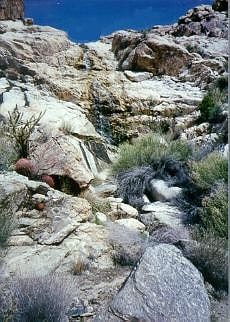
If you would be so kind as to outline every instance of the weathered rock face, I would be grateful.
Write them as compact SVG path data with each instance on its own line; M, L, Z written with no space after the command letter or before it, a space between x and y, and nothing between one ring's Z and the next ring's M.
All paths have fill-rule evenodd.
M22 19L24 16L24 3L23 5L24 0L0 0L0 20L9 20Z
M11 206L10 210L17 219L17 224L8 242L9 248L3 264L3 271L6 275L17 272L19 265L22 270L34 272L47 273L57 269L61 271L71 271L75 260L81 255L85 260L89 255L94 256L94 265L100 265L100 267L109 267L114 266L110 257L110 246L106 243L107 235L106 229L102 226L88 222L92 216L91 207L85 199L71 196L56 190L52 189L44 183L29 180L25 177L12 172L7 174L0 174L0 202L6 202ZM42 204L44 207L37 207Z
M109 312L100 315L94 321L121 321L125 320L132 321L176 321L187 322L185 321L198 322L210 321L210 306L208 296L204 286L203 279L198 271L188 260L184 258L180 251L173 246L164 244L152 248L148 248L142 257L137 267L131 274L126 282L115 297L110 305Z
M119 65L122 70L128 69L136 71L145 71L150 72L154 75L169 75L174 76L178 75L182 68L186 68L192 58L188 52L183 48L176 44L170 39L160 37L156 35L150 34L145 37L137 34L127 33L122 32L121 34L115 34L112 45L112 49L119 60Z
M62 120L71 123L71 132L80 139L84 137L96 138L95 130L109 141L117 143L126 139L130 139L144 133L160 125L183 132L187 129L194 126L198 115L196 109L203 96L202 89L224 72L227 56L227 40L223 38L203 36L177 37L171 35L173 30L171 26L155 28L145 34L132 32L120 32L100 41L79 46L70 42L64 33L49 27L25 26L19 22L1 22L3 32L0 36L1 50L0 61L1 75L11 82L12 86L6 80L2 78L2 114L7 114L9 107L14 108L16 103L28 114L47 110L42 120L53 127L60 128ZM94 144L94 140L87 140L87 144L93 146L93 150L100 150L102 145ZM93 123L95 129L87 122L87 118ZM118 70L119 66L126 70ZM12 98L17 96L17 102ZM161 75L165 73L173 76ZM82 117L82 122L77 121Z
M222 12L223 11L227 11L228 9L228 0L215 0L212 6L212 7L214 10Z
M213 11L219 9L218 11L223 11L227 9L220 10L220 8L226 8L223 2L214 4L213 9L209 6L200 6L195 8L188 11L186 15L181 17L178 21L178 26L176 26L172 33L175 36L183 36L202 35L206 35L209 37L220 37L226 38L228 37L227 30L228 23L226 14Z

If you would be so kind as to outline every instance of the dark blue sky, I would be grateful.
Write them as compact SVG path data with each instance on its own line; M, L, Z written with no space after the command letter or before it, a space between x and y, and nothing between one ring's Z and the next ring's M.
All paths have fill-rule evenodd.
M66 31L71 39L77 42L84 42L96 40L102 35L106 35L116 30L123 29L141 29L148 28L157 24L169 24L174 22L189 9L200 4L211 4L213 0L25 0L26 12L26 17L33 17L35 24L45 25L49 25Z

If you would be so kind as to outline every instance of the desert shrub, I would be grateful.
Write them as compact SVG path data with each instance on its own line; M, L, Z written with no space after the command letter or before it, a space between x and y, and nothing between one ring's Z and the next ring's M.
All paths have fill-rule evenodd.
M186 228L178 227L180 228L173 228L163 224L159 224L159 227L153 227L155 228L150 230L150 234L149 243L159 243L172 244L176 246L178 245L185 240L188 240L189 236L189 234Z
M227 159L223 157L223 156L216 152L211 153L201 160L197 162L191 162L190 165L191 175L194 182L199 189L204 190L210 189L217 181L222 180L226 183L227 183L228 177L228 163Z
M202 203L202 207L200 211L201 220L202 224L207 230L211 230L212 232L220 237L227 238L228 236L228 203L227 188L222 184L216 187L209 195L203 198Z
M200 116L199 121L202 122L209 122L214 120L220 112L220 107L217 103L215 99L214 95L212 92L208 92L203 98L201 102L198 107L200 112Z
M205 280L215 287L213 288L227 290L228 286L228 261L226 240L218 237L213 234L213 233L208 231L196 230L193 237L198 241L188 244L183 250L184 256L188 258L197 268L202 274Z
M146 195L151 202L156 201L156 194L153 187L151 183L152 179L156 178L167 181L171 185L173 185L185 187L189 183L189 179L188 175L187 170L184 163L170 158L163 158L159 161L154 163L150 166L145 166L132 168L128 170L118 173L116 177L117 184L117 188L116 195L121 198L122 198L124 202L129 204L138 209L141 209L144 203L143 195Z
M15 221L15 216L13 212L6 201L1 201L0 208L0 249L2 249L6 247L7 246L7 242L12 232L15 227L16 219Z
M14 277L9 286L11 298L15 304L11 309L11 313L13 317L11 321L36 322L48 321L51 322L61 322L66 321L66 313L73 297L74 291L74 287L72 281L62 276L53 274L49 274L44 276L37 276L35 275Z
M73 263L72 270L73 275L79 275L84 272L88 268L89 264L87 260L81 256L77 257Z
M117 173L134 167L150 165L154 162L158 162L164 157L171 157L177 160L186 160L191 153L191 150L189 146L185 141L179 140L172 141L170 136L163 135L156 133L151 133L146 135L141 138L136 139L133 144L126 143L120 146L120 152L117 161L113 164L112 169L113 173Z
M88 193L84 195L84 197L90 204L91 205L93 214L97 214L95 213L100 212L106 214L111 211L111 209L110 204L108 200L99 198L93 194L89 193Z
M141 209L144 203L143 196L145 193L146 188L151 180L154 178L155 173L151 167L144 166L140 167L132 168L129 170L121 172L116 176L117 186L116 196L122 198L124 203L125 202L138 209Z
M13 111L9 113L8 118L6 125L6 127L7 135L13 139L14 139L19 150L21 158L22 157L27 157L28 151L28 141L31 134L34 131L35 127L39 122L44 114L42 112L38 115L34 115L29 118L30 119L24 120L23 119L23 113L19 111L17 105Z
M222 116L221 118L222 106L223 104L226 100L226 94L221 90L217 87L213 87L213 88L208 91L208 92L203 98L201 102L198 107L200 112L200 116L199 121L202 122L217 122L221 121ZM219 86L222 88L223 85L221 81Z
M11 165L18 160L20 156L19 151L14 141L9 139L5 133L3 134L4 129L1 129L0 132L0 171L8 170Z
M214 86L216 86L221 92L226 91L227 91L228 87L228 76L221 76L215 81Z
M185 46L187 50L191 53L197 53L201 55L202 57L203 55L204 57L205 53L202 47L200 47L196 44L192 44L188 43L190 44L186 44L186 46Z

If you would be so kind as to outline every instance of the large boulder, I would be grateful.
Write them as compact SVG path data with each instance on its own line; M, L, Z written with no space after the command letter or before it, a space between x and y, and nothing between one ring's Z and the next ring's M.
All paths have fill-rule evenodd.
M167 322L171 321L190 322L206 322L210 321L210 305L208 295L205 288L202 276L198 271L182 254L175 246L163 244L146 250L139 263L130 275L128 279L114 298L111 304L108 312L100 314L96 321L121 321L125 320L130 321L149 321Z
M139 36L139 39L135 33L132 38L132 33L119 33L114 36L112 48L119 61L119 64L122 70L144 71L153 73L153 75L165 75L163 74L174 76L179 74L181 70L187 66L191 60L191 55L182 47L178 45L171 39L166 37L164 38L150 33L144 38Z

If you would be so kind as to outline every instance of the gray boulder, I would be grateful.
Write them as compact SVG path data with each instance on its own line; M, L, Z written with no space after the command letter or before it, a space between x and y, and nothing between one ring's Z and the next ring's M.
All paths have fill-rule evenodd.
M109 309L105 314L106 318L110 314L110 321L145 321L170 322L174 321L181 322L203 322L210 321L210 305L207 293L201 275L198 271L188 260L184 258L181 252L175 246L162 244L151 248L147 248L136 269L133 270L126 282L114 298ZM104 316L100 316L97 321L105 321Z

